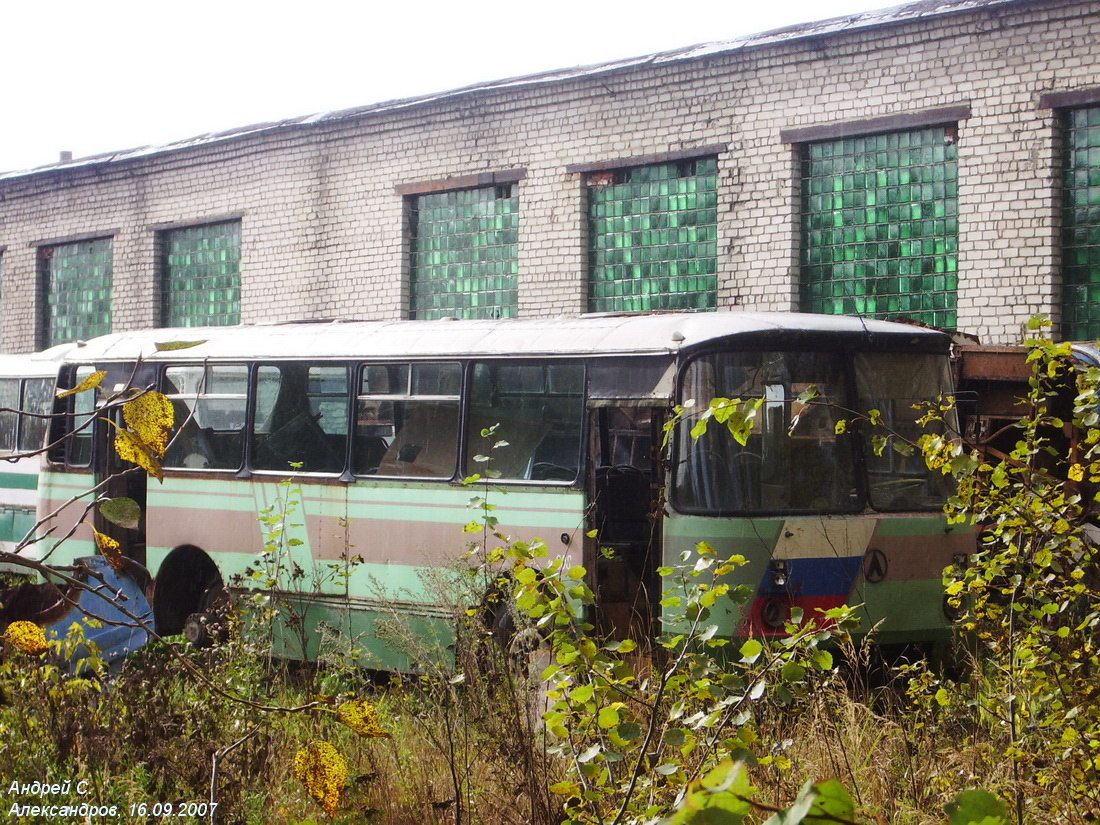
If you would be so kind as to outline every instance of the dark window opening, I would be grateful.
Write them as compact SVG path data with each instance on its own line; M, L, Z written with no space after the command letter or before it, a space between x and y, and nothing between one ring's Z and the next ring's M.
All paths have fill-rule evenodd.
M326 366L299 364L260 366L257 371L257 406L253 436L252 468L256 469L290 471L293 466L306 472L338 473L343 469L347 443L348 371L346 366Z
M492 469L500 472L503 479L570 483L577 478L580 466L584 387L584 366L577 364L539 364L477 363L473 369L467 437L466 470L470 473L481 471L486 465L474 461L475 455L490 455ZM493 427L497 428L491 440L481 437L481 431ZM507 441L506 447L490 449L496 441Z
M459 411L462 371L458 363L365 364L361 369L359 391L356 404L355 436L353 446L353 471L358 475L450 479L455 472L457 454Z
M176 432L171 441L163 463L167 468L237 470L242 466L247 403L248 367L241 365L190 365L165 368L163 390L174 403Z

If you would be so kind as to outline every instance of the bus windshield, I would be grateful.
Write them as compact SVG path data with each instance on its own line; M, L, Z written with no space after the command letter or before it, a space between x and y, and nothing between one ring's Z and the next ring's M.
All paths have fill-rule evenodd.
M916 400L933 400L950 390L947 360L941 355L862 353L853 357L845 353L799 352L722 352L699 357L689 364L683 376L681 399L694 399L694 411L702 411L716 398L759 400L760 406L745 445L739 444L724 427L713 423L698 440L689 433L697 418L690 416L678 427L674 501L682 512L706 514L765 513L853 513L867 507L887 511L939 509L947 494L939 476L928 472L920 455L903 456L888 447L880 457L872 453L869 426L854 425L837 433L839 419L853 419L855 410L879 409L886 429L912 440L919 434L918 412L910 407Z

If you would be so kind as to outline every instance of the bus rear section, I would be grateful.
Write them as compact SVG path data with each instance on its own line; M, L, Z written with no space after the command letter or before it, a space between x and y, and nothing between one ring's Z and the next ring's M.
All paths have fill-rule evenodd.
M747 563L734 577L751 588L753 596L743 610L729 604L721 617L723 631L732 635L781 636L794 607L800 608L807 619L826 623L825 611L842 605L857 606L863 630L881 644L937 644L947 640L950 628L942 586L942 570L973 552L974 533L969 527L948 524L941 508L950 492L950 480L926 467L916 443L922 432L920 405L948 395L952 389L945 345L924 352L891 348L891 340L838 341L835 347L822 340L814 349L765 349L717 351L689 360L681 372L679 400L696 404L677 428L672 463L672 513L665 523L666 563L672 563L704 540L724 555L741 554ZM690 435L699 414L716 397L754 402L758 410L742 445L714 421L700 438Z

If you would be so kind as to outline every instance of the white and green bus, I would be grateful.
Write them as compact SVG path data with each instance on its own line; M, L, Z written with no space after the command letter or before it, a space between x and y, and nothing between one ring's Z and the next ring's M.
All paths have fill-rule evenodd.
M20 548L28 534L32 534L36 519L37 491L41 460L39 453L45 445L45 438L53 405L54 387L57 377L58 361L67 346L46 352L24 355L0 355L0 550L11 553ZM37 548L32 542L18 550L22 556L37 557ZM27 572L25 568L4 564L0 569L13 572Z
M375 622L392 608L425 625L445 626L452 618L425 581L464 553L471 491L461 480L485 467L474 458L490 448L480 433L491 426L508 445L492 451L501 528L516 539L542 538L554 553L586 567L599 600L593 618L606 633L639 636L660 632L660 565L673 564L700 541L749 559L733 576L756 594L746 607L731 601L714 613L725 634L779 635L793 605L806 611L856 603L881 642L934 643L947 633L940 572L973 549L972 531L945 523L945 482L917 457L873 453L868 432L858 423L838 435L836 421L850 410L878 409L891 429L909 437L918 432L912 403L950 393L949 337L937 331L849 317L729 312L493 321L322 322L122 333L92 340L71 351L59 374L60 387L72 387L93 370L108 371L100 389L57 400L57 423L38 487L43 515L76 497L53 521L45 550L59 564L95 552L91 530L81 527L60 544L87 504L80 494L102 481L106 495L127 495L142 504L145 518L135 531L100 524L152 573L155 620L162 635L181 631L253 566L265 540L258 518L285 494L290 466L301 493L289 554L302 575L277 584L308 608L310 628L320 621L357 633L377 666L401 668L407 663L378 638ZM160 389L175 404L176 431L164 459L164 480L149 479L115 456L109 422L78 429L107 394L129 386ZM763 399L752 432L743 446L714 426L699 440L688 436L692 421L679 425L667 456L659 449L674 404L693 399L698 410L718 396ZM325 572L354 556L346 579ZM159 350L168 341L202 341L191 348ZM798 400L812 384L817 401Z

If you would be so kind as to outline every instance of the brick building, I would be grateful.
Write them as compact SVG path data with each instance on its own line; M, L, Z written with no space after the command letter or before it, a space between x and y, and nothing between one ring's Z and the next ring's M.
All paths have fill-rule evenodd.
M1058 0L929 0L902 7L602 65L488 83L440 94L256 126L0 176L0 271L2 275L3 351L23 351L112 330L321 317L508 317L619 310L793 309L911 318L979 334L988 343L1015 343L1028 316L1048 312L1065 338L1100 338L1100 2Z

